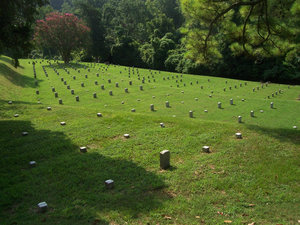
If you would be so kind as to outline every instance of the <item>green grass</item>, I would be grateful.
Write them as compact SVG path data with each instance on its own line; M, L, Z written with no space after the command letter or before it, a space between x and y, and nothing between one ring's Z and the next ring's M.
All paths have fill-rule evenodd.
M56 74L46 61L37 60L36 68L38 85L35 85L31 60L21 60L21 68L16 70L10 64L10 59L2 56L0 60L0 152L1 156L0 201L0 224L174 224L222 224L228 220L235 224L297 224L300 219L300 113L300 87L275 84L253 91L261 83L245 81L204 76L195 76L153 71L139 69L140 77L145 77L145 84L138 80L137 71L128 78L128 68L110 65L105 72L106 65L97 64L95 68L89 64L72 65L80 68L81 74L69 67L70 74L52 61L53 66L61 75ZM170 150L172 167L165 171L159 169L159 152L165 149ZM37 204L45 200L50 208L46 213L37 213ZM105 190L104 183L108 178L116 181L114 190ZM211 154L202 153L202 145L210 145ZM62 76L75 92L74 96L63 83ZM79 151L79 146L88 146L88 152L84 154ZM37 163L36 168L30 168L28 162L34 159ZM237 140L234 135L239 130L243 135L243 139ZM55 98L50 86L56 87L59 97ZM244 123L239 124L236 119L241 114ZM45 76L41 66L44 65L49 75ZM283 93L267 98L280 89ZM150 112L150 104L154 104L156 111ZM194 111L194 118L189 118L189 110ZM255 110L255 118L250 117L250 110ZM29 131L29 136L21 136L22 131ZM122 138L126 132L132 136L128 139ZM165 108L165 100L170 102L170 108ZM222 109L218 109L217 102L222 102ZM84 69L84 65L89 66L91 73ZM63 106L57 103L60 97L63 101ZM104 117L97 117L96 112L101 112ZM270 109L270 102L274 102L274 109ZM105 90L101 90L100 84L105 84ZM96 100L92 96L95 91L98 96ZM165 128L160 127L159 122L165 123ZM61 126L60 121L65 121L67 125ZM109 90L113 90L113 96L109 96ZM78 94L80 102L74 101ZM48 106L52 107L52 111L46 111ZM143 84L144 92L138 89ZM124 88L128 88L130 93L125 93ZM234 105L228 103L232 97ZM85 82L85 87L80 86L81 82ZM9 100L13 101L12 105L7 104ZM130 112L132 108L136 109L135 113ZM120 87L114 87L117 81ZM36 89L41 93L36 96ZM86 73L89 79L83 78ZM97 79L99 86L94 84ZM75 74L76 80L71 79ZM14 117L17 112L20 116Z

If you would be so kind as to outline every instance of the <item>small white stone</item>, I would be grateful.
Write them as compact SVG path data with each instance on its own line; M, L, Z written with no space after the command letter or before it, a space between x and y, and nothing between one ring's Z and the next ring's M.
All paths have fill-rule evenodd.
M80 147L80 151L83 153L86 153L87 152L87 148L85 147Z
M38 206L39 212L46 212L48 208L48 206L46 202L42 202L38 203Z
M208 146L203 146L202 149L204 152L209 153L210 151L210 147Z
M114 186L114 181L111 179L105 181L105 185L107 189L112 189Z
M29 163L30 167L35 167L36 165L36 161L30 161Z
M242 134L240 133L236 133L235 135L237 139L242 139Z

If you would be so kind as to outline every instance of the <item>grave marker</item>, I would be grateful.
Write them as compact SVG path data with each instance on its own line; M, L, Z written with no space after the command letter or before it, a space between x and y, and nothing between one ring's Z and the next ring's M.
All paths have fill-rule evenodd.
M160 152L160 168L166 170L164 169L168 169L170 166L170 151L168 150L164 150Z

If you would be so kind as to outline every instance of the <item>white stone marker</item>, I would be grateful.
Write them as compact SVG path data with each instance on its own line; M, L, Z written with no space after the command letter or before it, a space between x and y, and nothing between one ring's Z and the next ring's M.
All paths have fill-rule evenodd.
M236 133L235 135L237 139L242 139L242 134L240 133Z
M116 87L119 87L119 85L117 81L115 84Z
M67 85L67 89L70 89L70 85Z
M102 114L101 113L97 113L97 117L102 117Z
M154 104L151 104L150 106L150 110L153 111L154 111Z
M8 104L12 104L12 101L8 101Z
M56 99L58 97L58 93L56 92L54 94Z
M113 92L111 91L109 91L109 95L112 96L113 94Z
M160 168L165 170L166 169L170 167L170 151L168 150L164 150L160 152Z
M170 106L169 101L166 101L165 104L168 109Z
M209 110L204 110L205 113L209 112L207 111Z
M76 76L73 76L73 80L76 80Z
M97 98L97 93L93 93L93 98Z
M36 161L31 161L30 160L29 165L31 168L36 167L37 164Z
M47 107L48 112L49 111L53 109L51 107Z
M195 101L198 101L198 98L195 98Z
M53 86L52 88L52 92L55 92L55 88Z
M81 87L84 87L84 83L81 83Z
M202 148L203 152L208 153L210 153L210 147L208 146L203 146Z
M85 74L85 78L88 78L88 76L89 75Z
M259 111L262 113L265 111L261 110Z
M62 99L59 99L59 104L63 104L63 103Z
M293 126L293 129L297 129L297 126Z
M141 84L139 87L141 91L143 90L143 86Z
M66 122L61 122L59 123L63 126L66 125Z
M98 85L98 81L95 81L95 85Z
M75 98L78 103L79 100L79 96L76 96Z
M270 106L273 110L274 106L274 103L272 102L270 104Z
M48 207L47 203L45 202L42 202L38 203L38 211L42 213L47 211Z
M163 129L165 127L164 123L160 123L160 125Z
M106 189L113 189L114 187L114 181L111 179L105 181L105 185Z
M250 111L250 116L253 117L254 117L254 111Z
M19 117L19 114L15 114L14 117Z
M36 94L39 95L39 90L36 90Z
M230 99L230 105L233 105L233 99Z
M73 88L71 91L72 96L73 95L74 95L75 92Z
M242 116L238 116L238 122L241 123L242 123Z
M218 108L221 109L222 108L221 103L222 102L218 102Z
M131 112L136 112L136 110L135 109L131 109Z
M27 136L28 134L28 132L22 132L22 136Z
M87 152L87 148L85 147L80 147L80 152L85 153Z
M125 88L125 93L128 93L128 88Z
M101 88L103 91L104 89L104 85L102 83Z
M193 111L189 111L189 117L192 118L193 118Z
M130 139L130 135L128 134L124 134L124 137L128 139L129 137Z

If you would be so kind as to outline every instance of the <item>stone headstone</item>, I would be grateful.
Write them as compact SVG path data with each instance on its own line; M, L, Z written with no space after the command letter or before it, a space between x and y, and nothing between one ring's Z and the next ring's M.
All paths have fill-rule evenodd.
M189 111L189 117L192 118L193 118L193 111Z
M221 103L222 102L218 102L218 108L221 109L222 108Z
M136 110L135 109L131 109L131 112L136 112Z
M235 135L237 139L242 139L242 134L240 133L236 133Z
M112 96L113 96L113 92L111 91L109 91L109 95Z
M230 99L230 105L233 105L233 99Z
M207 111L209 110L204 110L205 113L209 112Z
M93 98L97 98L97 94L95 93L93 93Z
M102 114L101 113L97 113L97 117L102 117Z
M85 78L88 78L88 76L89 75L85 74Z
M39 90L36 90L36 94L39 95Z
M85 147L80 147L80 152L85 153L87 152L87 148Z
M128 88L125 88L125 93L128 93Z
M170 151L168 150L164 150L160 152L160 168L166 170L164 169L168 169L170 166Z
M28 132L22 132L22 136L27 136L28 134Z
M53 86L52 88L52 92L55 92L55 88Z
M132 85L132 81L129 81L129 85Z
M101 86L102 91L103 90L105 89L103 83Z
M66 125L66 122L61 122L59 123L63 126Z
M14 117L19 117L19 114L15 114Z
M202 148L203 152L208 153L210 153L210 147L208 146L203 146Z
M106 180L105 183L104 181L106 189L113 189L114 187L114 181L112 179L108 179L110 180Z
M151 104L150 106L150 110L153 111L154 111L154 104Z
M58 93L56 92L54 94L56 99L58 97Z
M75 99L78 103L79 100L79 96L76 96Z
M270 104L270 108L274 109L272 108L274 108L274 103L272 101Z
M96 84L94 85L98 85L98 81L93 82Z
M170 106L169 101L166 101L165 104L168 109Z
M117 81L115 84L115 87L119 87L119 85Z
M141 84L140 87L139 87L141 91L143 90L143 86Z
M253 117L254 117L254 111L250 111L250 116Z
M130 135L129 134L124 134L124 138L128 138L126 139L130 138Z
M84 83L81 83L81 87L84 87Z
M238 123L242 123L242 116L238 116Z
M47 109L49 112L52 108L51 107L47 107Z
M70 89L70 85L67 85L67 89Z
M37 164L36 161L31 161L30 160L29 165L31 168L36 167Z
M74 89L71 89L71 93L73 96L75 92Z
M160 125L163 129L165 127L164 123L160 123Z
M59 99L59 104L63 104L63 103L62 99Z
M41 213L43 213L47 211L48 207L47 203L45 202L41 202L39 203L38 204L38 211Z

